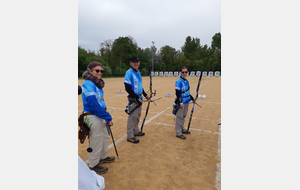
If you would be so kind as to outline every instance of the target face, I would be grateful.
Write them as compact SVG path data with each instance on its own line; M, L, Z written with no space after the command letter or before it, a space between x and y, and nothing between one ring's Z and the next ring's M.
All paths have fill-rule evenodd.
M218 72L217 70L215 73L215 76L219 76L220 74L219 70Z
M199 71L197 71L196 74L196 76L200 76L201 72Z
M195 75L195 72L193 70L190 75L193 76Z
M173 72L169 72L169 75L172 76L173 74Z
M207 76L207 72L205 70L203 73L203 76Z
M168 72L165 72L164 75L167 76L168 76Z
M162 76L163 76L163 72L160 72L159 75Z
M158 76L158 72L155 72L155 76Z

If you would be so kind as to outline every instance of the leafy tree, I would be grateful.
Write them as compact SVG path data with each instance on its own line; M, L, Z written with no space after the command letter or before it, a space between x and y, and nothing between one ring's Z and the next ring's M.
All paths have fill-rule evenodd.
M102 65L103 67L104 72L103 76L111 76L112 74L112 69L105 64L106 65Z
M79 45L78 50L78 77L81 77L83 73L86 69L88 64L89 64L88 55L87 51L82 48Z
M102 64L102 65L106 65L107 66L106 62L104 61L102 57L98 56L94 55L96 56L91 57L91 62L96 61Z
M221 34L220 33L216 33L212 38L211 46L213 50L214 49L217 48L217 49L221 49Z
M100 55L102 56L106 56L110 53L108 52L111 52L112 46L112 40L110 39L108 40L106 40L100 44Z
M161 47L160 51L161 53L162 60L165 64L166 66L166 70L173 70L174 62L174 58L176 54L176 52L175 48L169 47L171 46L166 45L166 46Z
M134 38L130 36L120 37L114 40L106 40L100 44L100 48L97 52L78 47L78 74L79 78L86 69L87 65L92 61L96 61L101 62L105 71L104 76L111 76L112 74L116 76L123 75L130 67L130 58L135 55L139 57L141 62L140 71L143 76L148 75L148 71L153 57L153 65L151 68L152 71L179 71L184 65L191 71L197 71L202 69L208 71L213 70L211 71L221 70L221 33L217 33L212 38L211 47L206 46L208 45L201 46L200 39L196 37L187 36L183 45L180 50L176 50L176 49L167 45L163 46L159 50L153 45L144 49L140 48Z
M127 70L128 69L122 68L121 68L118 66L115 71L115 74L118 76L124 76Z
M112 55L110 58L111 61L109 65L112 69L114 72L120 61L125 63L129 65L128 66L130 65L130 60L132 56L136 55L137 51L137 47L136 43L133 39L133 38L129 36L130 37L119 37L118 39L114 40L112 47Z
M148 76L149 68L147 69L143 67L141 70L140 68L140 72L142 76Z
M179 52L181 51L179 49L176 53L175 57L174 58L174 65L172 70L175 71L180 71L183 66L186 66L184 65L186 58L183 52Z
M140 72L142 76L148 75L149 66L152 60L149 58L148 53L146 50L145 48L145 50L140 48L139 49L138 47L136 56L138 56L140 60ZM148 49L149 51L149 48Z
M212 43L211 43L213 58L213 71L217 71L215 70L221 71L221 35L220 33L216 33L212 38Z
M196 53L200 48L200 39L198 38L191 38L189 35L186 39L185 44L181 47L182 51L186 57L187 59L191 60L195 60L196 58Z
M214 63L213 61L214 67L214 71L221 71L221 51L222 50L219 49L215 50L214 57Z

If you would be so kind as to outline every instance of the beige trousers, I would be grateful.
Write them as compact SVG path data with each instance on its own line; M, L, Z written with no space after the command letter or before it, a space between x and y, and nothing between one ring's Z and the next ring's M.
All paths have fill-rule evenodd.
M87 116L92 124L91 129L89 134L89 138L90 146L93 150L90 154L89 152L89 159L88 157L89 163L89 167L93 167L97 165L99 163L100 159L105 159L107 156L108 151L109 137L108 132L106 126L106 121L94 115L89 115Z
M176 114L176 120L175 127L176 135L182 135L182 132L187 130L184 127L185 118L186 118L189 106L189 103L185 104L183 104L184 106L183 108L179 108Z
M142 106L141 104L141 106L134 110L131 115L128 116L127 125L127 138L133 138L134 136L135 133L136 135L139 131L138 124L141 116Z

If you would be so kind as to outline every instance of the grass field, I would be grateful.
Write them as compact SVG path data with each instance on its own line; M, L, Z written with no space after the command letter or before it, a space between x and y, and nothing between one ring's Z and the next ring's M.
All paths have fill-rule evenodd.
M147 135L141 137L137 137L141 142L137 144L133 144L126 141L126 133L127 115L124 110L127 104L127 94L124 87L124 78L105 78L104 99L107 105L108 111L112 116L114 124L112 130L119 156L118 160L111 140L110 138L108 156L116 156L115 162L103 164L104 167L108 167L108 172L102 175L105 179L105 183L106 189L203 189L207 190L220 189L221 183L221 126L217 124L221 121L221 77L203 77L200 85L199 94L203 94L207 97L196 101L202 108L195 106L195 110L193 116L190 128L191 134L186 135L185 141L175 137L175 117L172 113L172 107L175 97L175 82L178 77L153 77L152 86L153 91L156 90L156 96L151 99L163 98L155 102L157 106L151 103L147 118L143 130ZM78 154L84 161L88 161L88 139L81 145L78 139ZM198 77L187 77L190 84L190 92L195 98ZM143 77L143 86L146 92L149 88L149 77ZM83 109L81 96L78 96L78 117ZM140 126L144 117L146 108L148 103L144 103L142 109L142 114L139 125ZM192 104L189 105L188 118L191 112ZM78 84L82 85L85 80L78 80ZM185 119L185 128L188 124L189 118ZM172 97L166 97L165 93L171 93ZM119 93L118 90L123 90L123 93Z

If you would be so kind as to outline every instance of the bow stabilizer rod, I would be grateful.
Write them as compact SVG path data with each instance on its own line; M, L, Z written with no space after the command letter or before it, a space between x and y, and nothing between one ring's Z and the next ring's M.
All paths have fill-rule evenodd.
M118 154L117 150L113 136L111 129L108 123L109 122L106 122L106 126L108 131L109 136L111 133L111 136L114 146L117 157L118 157ZM118 159L119 159L120 158L118 158Z

